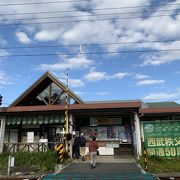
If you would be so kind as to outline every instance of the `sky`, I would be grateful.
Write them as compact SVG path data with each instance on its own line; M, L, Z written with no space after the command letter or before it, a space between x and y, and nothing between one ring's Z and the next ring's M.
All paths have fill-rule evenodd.
M41 76L47 71L51 72L55 76L62 82L66 82L66 69L69 68L69 87L73 91L85 101L130 100L135 100L139 99L146 102L174 101L180 104L180 16L180 0L119 0L56 0L52 1L44 0L0 0L0 93L3 97L3 102L2 106L8 106L28 88Z

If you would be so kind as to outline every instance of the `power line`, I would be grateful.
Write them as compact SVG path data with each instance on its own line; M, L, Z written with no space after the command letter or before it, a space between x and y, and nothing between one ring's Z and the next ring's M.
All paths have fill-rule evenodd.
M0 6L17 6L26 5L41 4L53 4L64 3L79 2L90 2L93 0L62 0L60 1L52 1L36 2L20 3L12 3L0 4ZM163 5L169 6L178 4L180 3L162 3L158 4L145 5L133 6L125 6L120 8L133 8L146 7L150 7L165 6Z
M113 20L117 19L115 20L122 19L120 20L125 19L137 19L142 18L146 19L144 18L155 17L164 17L176 15L177 14L166 14L164 15L149 16L135 17L119 17L109 18L93 19L84 19L78 20L62 21L54 21L38 22L34 22L18 23L14 23L0 24L0 26L11 26L9 25L13 26L24 25L33 24L31 25L36 24L54 24L69 23L87 22L90 21L88 22L100 21Z
M136 7L105 7L103 8L98 8L90 9L86 9L86 11L78 10L68 10L52 11L48 11L34 12L30 12L14 13L6 13L0 14L0 16L3 15L1 16L8 15L18 15L31 14L29 15L33 14L31 15L38 14L49 14L54 13L52 14L57 13L63 13L68 12L66 13L73 12L87 12L91 11L92 12L96 11L113 10L119 10L125 8L138 8ZM180 3L173 3L175 4L171 4L174 5L180 5ZM163 11L163 9L161 10L157 10L159 11ZM150 7L148 6L142 6L145 7ZM133 12L131 13L135 13L137 12ZM168 6L167 4L166 6ZM172 8L171 10L173 10ZM146 12L148 12L147 10Z
M94 43L88 44L84 43L80 43L81 45L82 46L105 46L112 45L129 44L135 44L152 43L162 43L175 42L179 42L180 40L178 39L170 39L172 40L167 40L151 41L132 41L120 42L116 42L100 43ZM50 48L55 47L53 48L68 47L75 47L75 46L79 47L80 45L78 44L71 44L67 45L40 45L24 46L14 46L4 47L0 47L0 49L20 49L37 48Z
M18 5L22 6L20 5L26 5L41 4L51 4L64 3L79 2L83 1L86 2L93 1L91 0L64 0L62 1L53 1L39 2L35 2L21 3L14 3L0 4L0 6L20 6Z
M110 13L96 14L80 15L64 16L55 16L41 17L25 18L15 18L11 19L13 18L10 19L8 18L4 20L1 20L0 22L4 22L14 20L14 21L19 20L17 21L32 20L47 19L51 19L60 18L58 19L64 18L68 18L79 17L77 18L86 17L90 17L105 16L121 15L125 14L123 15L130 14L142 14L142 12L118 12L120 13L116 12L118 13ZM173 9L169 10L161 10L157 12L169 12L173 10L180 10L180 9ZM147 11L144 13L152 13L157 11L152 10L154 11ZM128 18L127 16L126 18Z
M150 50L137 50L121 51L110 51L94 52L83 52L80 54L94 55L109 54L121 54L134 53L138 53L153 52L171 52L180 51L180 49L171 49L157 50L154 49ZM0 57L25 57L40 56L52 56L67 55L76 55L80 53L78 52L74 52L70 53L51 53L35 54L22 54L6 55L0 55Z

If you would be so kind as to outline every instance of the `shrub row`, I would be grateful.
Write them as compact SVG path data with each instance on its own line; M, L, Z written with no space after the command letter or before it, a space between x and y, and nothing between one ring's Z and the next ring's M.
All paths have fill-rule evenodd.
M37 172L49 172L54 171L54 168L57 161L57 157L55 153L53 152L17 152L15 153L1 153L0 156L0 170L3 171L7 171L8 161L8 159L9 155L15 157L15 168L21 169L22 168L29 168L33 167L34 170L35 168Z

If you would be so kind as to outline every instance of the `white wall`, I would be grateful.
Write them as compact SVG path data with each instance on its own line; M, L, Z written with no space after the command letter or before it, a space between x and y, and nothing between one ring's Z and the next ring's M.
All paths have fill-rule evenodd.
M0 153L2 153L3 149L4 136L5 130L5 117L0 117Z
M137 158L142 155L142 151L141 138L141 133L140 124L140 120L137 113L134 113L134 117L135 129L135 136L136 142L137 154Z

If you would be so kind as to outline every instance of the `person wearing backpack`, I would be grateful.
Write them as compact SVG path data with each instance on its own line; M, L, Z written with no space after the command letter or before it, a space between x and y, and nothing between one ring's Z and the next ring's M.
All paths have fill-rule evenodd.
M79 138L80 140L80 154L82 158L82 161L86 160L85 159L86 143L86 139L83 135L83 133L81 133Z

